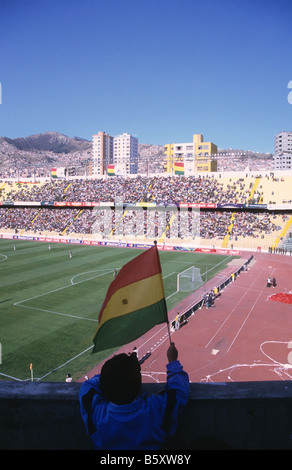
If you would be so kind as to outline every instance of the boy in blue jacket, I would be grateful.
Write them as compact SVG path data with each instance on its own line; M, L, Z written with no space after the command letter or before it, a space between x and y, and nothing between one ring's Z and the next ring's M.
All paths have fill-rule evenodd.
M141 370L136 354L118 354L107 361L103 366L100 373L82 384L79 397L82 417L88 434L93 441L95 449L104 450L157 450L162 448L167 439L175 434L178 419L188 400L189 386L189 377L177 359L178 355L176 348L172 342L167 352L168 363L166 367L167 371L166 389L157 395L139 394L141 383Z

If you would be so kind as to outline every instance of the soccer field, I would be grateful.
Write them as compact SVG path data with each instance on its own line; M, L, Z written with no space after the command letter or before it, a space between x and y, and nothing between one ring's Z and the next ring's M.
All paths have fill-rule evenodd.
M109 285L112 281L114 269L118 270L124 265L144 250L110 247L98 247L79 245L53 244L15 240L0 240L0 257L1 285L0 308L0 380L31 380L30 364L33 364L33 380L64 381L67 373L70 373L75 381L114 351L92 354L92 340L98 325L98 315ZM190 293L176 292L177 284L177 274L192 266L200 268L203 281L211 279L231 261L231 256L194 253L161 251L160 256L167 306L169 311ZM71 250L72 257L68 256Z

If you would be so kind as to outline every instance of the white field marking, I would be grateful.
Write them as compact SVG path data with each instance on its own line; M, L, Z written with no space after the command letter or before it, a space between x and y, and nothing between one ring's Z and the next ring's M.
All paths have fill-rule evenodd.
M205 378L201 379L200 382L213 382L213 377L219 374L226 373L228 372L228 380L233 381L231 374L241 368L247 368L251 369L260 367L261 368L267 368L274 373L279 376L281 380L291 380L292 376L289 372L292 368L292 364L282 363L270 356L264 352L263 347L267 344L289 344L289 342L274 340L268 340L261 343L259 347L261 352L270 362L262 362L261 360L257 360L252 363L234 364L226 368L218 370L218 371L211 374L205 376ZM189 373L190 376L199 370L190 372Z
M74 284L72 284L72 277L71 282L71 284L52 290L38 295L27 299L22 300L13 304L15 306L19 306L25 308L51 313L58 315L71 317L73 318L85 320L90 321L97 322L98 320L91 319L86 317L80 317L75 315L59 312L43 309L36 307L34 307L23 305L26 302L39 298L43 296L52 294L53 293L76 285L81 283L86 282L90 279L86 279L78 282ZM107 274L112 271L113 270L111 270L98 275L93 277L91 279L99 277L100 277ZM80 273L83 274L85 273Z
M166 372L141 372L141 375L144 377L148 377L152 379L154 381L158 383L164 383L165 381ZM159 376L162 375L162 380L159 380Z
M4 257L4 259L0 259L0 263L2 261L5 261L8 257L6 255L0 254L0 256Z
M170 276L175 274L179 274L177 272L174 272L170 273L167 275L162 278L165 279Z
M18 378L2 373L0 373L0 377L1 376L11 379L18 381L22 381L23 380Z
M93 348L93 345L91 346L75 356L70 359L64 363L50 371L43 376L35 380L38 381L42 380L54 372L60 369L76 359Z
M63 313L49 310L45 309L42 309L38 307L34 307L22 305L18 305L21 307L30 309L44 312L62 316L70 317L76 319L84 320L88 321L97 322L98 320L85 317L81 317L76 315Z
M39 378L36 378L35 381L37 382L45 378L54 372L60 369L65 366L69 363L71 362L88 351L93 348L93 345L83 351L77 355L73 357L64 363L50 371L43 376ZM30 379L22 379L7 375L8 374L0 373L0 377L1 376L17 381L18 381L24 382L32 379L28 378Z
M113 269L106 271L105 273L104 270L94 270L86 272L83 272L72 277L71 280L71 284L74 285L94 279L110 273L113 272ZM92 273L95 272L101 272L103 273L80 281L74 282L74 279L80 276L84 276L83 275ZM117 268L115 269L119 269L121 268Z

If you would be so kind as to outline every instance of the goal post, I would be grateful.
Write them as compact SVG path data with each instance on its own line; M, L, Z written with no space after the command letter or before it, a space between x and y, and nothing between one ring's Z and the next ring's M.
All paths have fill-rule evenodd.
M177 291L184 292L192 292L194 291L202 285L203 285L200 269L194 266L191 267L177 274Z

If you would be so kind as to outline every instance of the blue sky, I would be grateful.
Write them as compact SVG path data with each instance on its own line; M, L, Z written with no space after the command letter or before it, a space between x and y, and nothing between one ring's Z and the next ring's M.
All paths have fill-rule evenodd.
M113 135L128 132L138 137L139 143L160 144L191 141L193 133L203 133L205 141L212 141L220 148L237 148L262 152L274 152L274 135L281 130L292 131L292 106L288 101L288 84L292 79L292 0L13 0L0 0L0 81L2 89L2 102L0 106L0 136L15 138L53 130L71 136L78 136L90 140L94 134L101 130Z

